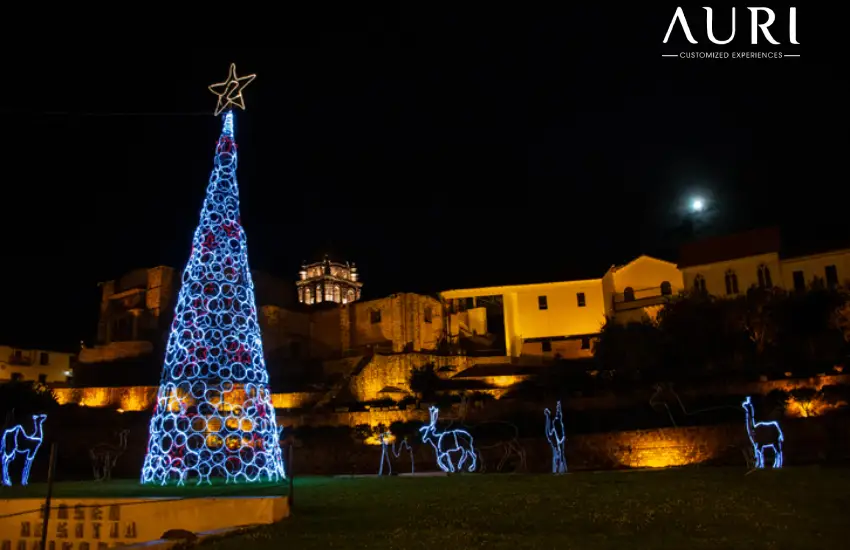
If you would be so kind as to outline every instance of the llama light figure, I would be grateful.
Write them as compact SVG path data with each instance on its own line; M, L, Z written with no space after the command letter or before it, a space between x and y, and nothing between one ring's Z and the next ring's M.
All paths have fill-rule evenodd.
M0 453L2 457L2 481L5 486L12 486L9 474L9 467L19 453L25 455L25 463L21 478L21 485L27 485L32 463L42 443L43 437L42 423L48 418L46 414L33 415L34 430L32 434L27 434L22 425L17 425L5 431L0 444Z
M551 417L551 413L548 408L544 408L546 436L552 450L552 474L560 474L568 472L565 457L565 434L561 401L558 400L554 420Z
M781 468L783 463L783 454L782 445L784 437L778 422L774 421L762 422L756 422L753 406L749 395L742 404L745 413L746 421L746 427L749 438L753 446L755 462L755 467L761 469L765 468L764 459L764 451L767 449L772 449L774 456L773 469Z
M446 473L452 473L462 470L463 466L469 461L467 471L471 472L475 470L477 465L477 460L473 444L473 437L465 430L454 430L443 432L437 432L436 427L439 412L436 407L430 407L430 424L421 428L423 443L429 443L434 447L437 457L437 466ZM452 453L460 453L460 458L455 465L452 458Z

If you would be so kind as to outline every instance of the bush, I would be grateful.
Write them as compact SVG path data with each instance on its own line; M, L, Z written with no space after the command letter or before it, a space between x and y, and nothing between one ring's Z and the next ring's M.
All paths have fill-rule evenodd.
M16 424L26 420L30 415L44 413L49 414L58 410L58 403L52 390L45 385L31 382L11 382L0 385L0 411L5 419L10 413L14 413L12 423Z
M414 405L417 404L417 399L413 396L407 396L398 402L400 408L405 409L410 405Z
M384 398L380 399L366 402L364 404L372 408L379 408L394 407L399 406L397 402L390 398Z
M493 401L496 399L492 394L481 392L474 392L468 396L468 401L473 403L477 403L481 402L481 403Z
M406 438L409 440L415 440L419 435L419 430L424 424L419 421L409 421L405 422L397 421L390 425L389 431L398 438L402 439Z
M842 384L833 384L831 385L826 385L821 388L821 392L823 400L830 405L837 406L837 405L850 403L850 385Z
M779 389L774 389L767 394L764 399L765 406L771 410L783 412L787 409L791 396L787 391Z

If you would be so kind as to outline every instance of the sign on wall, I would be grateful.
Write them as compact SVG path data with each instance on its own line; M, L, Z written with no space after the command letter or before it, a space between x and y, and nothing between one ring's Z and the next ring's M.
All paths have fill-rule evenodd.
M129 519L122 520L122 507L118 505L103 506L78 503L72 506L62 504L51 510L51 517L48 523L48 550L99 550L111 547L139 542L137 524L135 520ZM0 536L0 550L39 550L45 522L45 510L43 504L36 520L23 515L18 517L17 538L5 525Z
M183 529L198 533L230 527L254 524L272 523L288 516L288 505L285 497L254 497L220 498L178 499L173 498L123 499L56 499L51 507L49 521L45 522L44 501L39 499L16 499L0 500L0 550L40 550L41 538L47 523L47 550L100 550L155 540L171 529Z

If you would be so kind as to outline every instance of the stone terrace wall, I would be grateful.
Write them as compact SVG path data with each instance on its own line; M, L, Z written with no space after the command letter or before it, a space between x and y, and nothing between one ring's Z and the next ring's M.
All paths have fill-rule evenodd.
M751 449L742 419L741 424L617 432L569 437L566 444L568 469L572 471L723 465L740 467L743 475L746 463L742 450ZM850 460L850 424L847 419L812 418L790 420L782 423L785 440L785 465L792 466L826 461L843 462ZM346 441L339 443L309 442L295 449L295 474L375 474L380 463L381 449L375 445L360 445ZM524 439L519 442L525 451L528 471L534 473L551 472L551 450L543 435L534 439ZM504 448L493 442L476 441L476 447L486 472L495 473L504 454ZM415 471L436 471L434 451L429 445L413 440ZM394 471L410 471L410 455L402 453L399 459L393 459ZM502 472L513 472L518 462L513 455Z
M158 386L137 386L135 387L85 388L52 388L60 405L71 404L95 408L109 408L120 409L124 411L140 411L151 410L155 404ZM323 394L314 392L272 393L272 404L277 409L296 409L304 407L316 402Z
M496 364L508 362L508 358L500 357L438 356L429 354L413 353L391 355L375 355L359 375L352 378L350 384L351 393L359 401L364 402L376 400L382 397L379 392L388 386L398 388L410 392L409 379L412 368L418 368L433 362L437 368L446 367L453 367L453 371L447 371L446 378L467 369L477 364Z
M386 356L376 355L359 376L352 378L351 383L352 392L361 402L380 399L379 390L391 385L408 391L407 377L414 366L419 367L434 361L438 367L451 366L459 372L475 364L498 363L505 362L503 357L474 358L461 356L439 357L426 354L412 353ZM147 410L153 407L158 388L154 386L125 387L53 388L60 404L76 403L83 406L99 408L119 408L126 411L136 411ZM825 385L840 384L850 384L850 375L840 375L732 384L713 384L697 388L677 387L676 391L685 403L702 395L765 395L775 389L789 391L796 388L807 388L820 389ZM566 398L564 408L570 410L588 410L611 409L646 404L649 398L648 390L644 389L639 393ZM277 393L272 395L274 407L281 409L295 409L308 406L316 402L323 395L319 392L297 392L293 393ZM332 425L355 425L362 422L377 425L380 421L357 422L339 417L318 417L317 419L328 418ZM418 418L416 412L396 411L401 415L413 419ZM487 409L499 409L500 402L488 405ZM350 414L373 415L381 411Z
M707 395L765 395L774 390L790 391L799 388L808 388L819 390L826 385L850 384L850 375L846 374L766 381L705 383L698 386L676 385L675 390L682 400L686 401ZM621 390L616 392L612 391L598 395L572 398L565 401L564 407L573 410L613 409L623 407L627 407L647 403L652 392L647 387L631 393Z

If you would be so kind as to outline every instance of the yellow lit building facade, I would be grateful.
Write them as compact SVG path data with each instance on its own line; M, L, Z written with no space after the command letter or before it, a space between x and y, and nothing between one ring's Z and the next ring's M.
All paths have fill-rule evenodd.
M6 346L0 346L0 383L12 381L22 381L46 383L62 383L70 381L72 374L72 361L75 354L43 350L27 350Z
M479 326L487 332L498 330L502 327L487 327L486 316L483 303L501 303L506 355L516 357L524 355L554 355L560 353L563 358L568 349L579 348L579 353L570 355L591 355L591 337L597 333L604 322L605 310L601 279L492 287L445 291L440 293L441 298L447 302L449 313L449 333L451 337L464 336L464 319L470 319L469 327ZM472 328L473 336L480 334L479 329Z
M644 255L622 266L612 266L602 279L603 290L608 306L606 313L609 317L620 323L639 322L646 320L654 320L658 312L667 301L680 294L684 289L684 281L682 273L674 263Z
M701 291L719 297L733 297L743 295L751 288L781 288L787 291L802 292L817 284L829 288L850 287L850 249L837 250L807 255L783 255L779 229L769 228L692 243L682 248L679 268L683 273L685 288Z
M664 302L682 291L684 287L682 275L676 264L647 256L642 256L623 266L613 266L602 278L585 280L441 291L440 296L446 302L449 315L448 333L452 338L473 337L486 332L496 332L500 327L493 327L490 322L495 317L486 310L494 303L501 304L504 329L505 353L511 357L529 357L574 359L592 357L594 340L609 317L619 322L629 322L652 318Z

